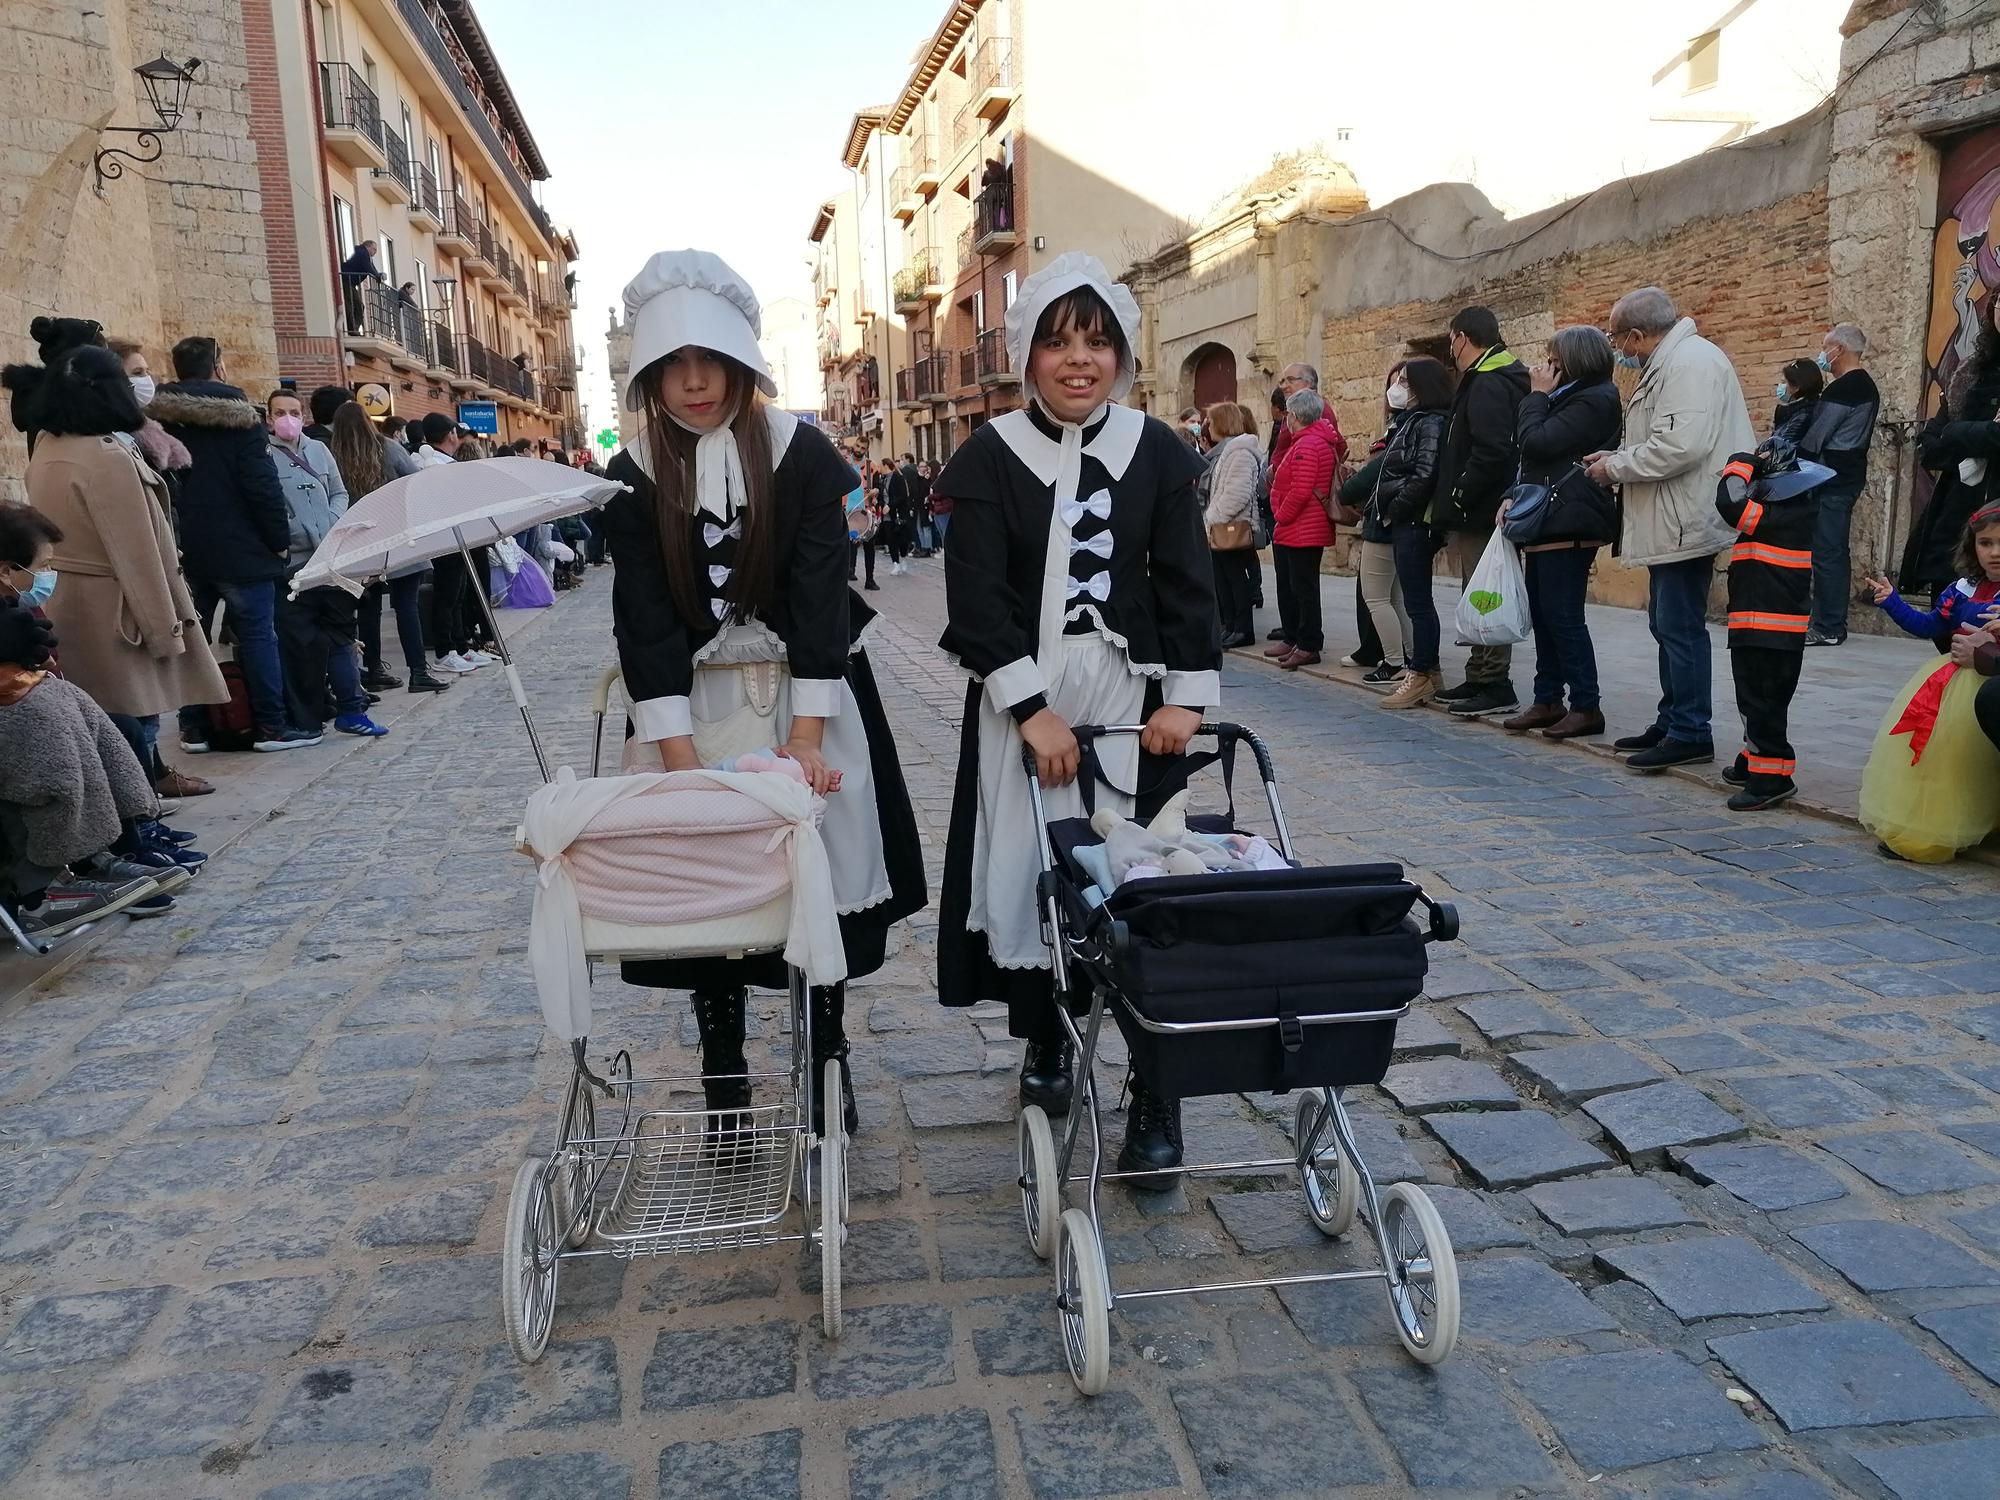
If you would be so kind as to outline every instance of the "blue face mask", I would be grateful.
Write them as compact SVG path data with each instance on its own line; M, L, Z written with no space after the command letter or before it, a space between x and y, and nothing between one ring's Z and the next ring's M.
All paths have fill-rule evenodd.
M1823 350L1816 358L1816 363L1822 371L1830 371L1832 367L1832 357Z
M1619 352L1615 354L1615 362L1621 368L1632 370L1639 370L1644 368L1645 362L1642 357Z
M1774 389L1776 397L1781 403L1791 400L1789 388L1785 382L1779 381Z
M20 594L19 602L22 607L40 607L46 604L52 596L59 575L53 570L41 570L33 575L34 580L30 589Z

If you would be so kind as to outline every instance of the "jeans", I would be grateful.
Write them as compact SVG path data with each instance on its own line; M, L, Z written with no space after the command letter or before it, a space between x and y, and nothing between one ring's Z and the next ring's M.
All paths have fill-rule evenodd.
M112 713L106 715L132 748L133 753L149 782L156 780L160 773L156 750L160 721L160 715L137 716Z
M1821 486L1817 493L1817 508L1812 550L1812 600L1809 629L1837 639L1847 634L1852 589L1850 542L1852 514L1862 488L1863 476L1838 477Z
M932 514L931 523L936 540L937 549L941 550L945 547L951 517L951 513L947 511Z
M1404 601L1405 592L1401 584L1393 542L1361 542L1357 550L1357 582L1362 602L1361 619L1371 624L1379 646L1376 665L1384 661L1406 662L1412 654L1412 623Z
M1600 708L1597 666L1586 620L1585 600L1596 547L1565 547L1525 553L1527 593L1537 651L1533 699L1536 704L1564 704L1566 688L1568 709L1586 714Z
M1273 552L1276 571L1282 639L1299 651L1319 653L1324 647L1320 595L1320 568L1324 548L1274 545Z
M1257 554L1252 548L1213 550L1211 558L1221 630L1224 637L1249 636L1253 631L1250 569L1255 566Z
M381 602L384 592L388 594L396 619L397 630L407 670L414 677L420 677L428 671L419 598L423 574L417 573L372 585L360 600L357 627L365 669L370 675L383 671L381 632Z
M240 583L190 579L189 584L195 607L205 627L212 623L218 601L227 607L226 619L235 641L235 658L242 671L256 728L277 729L286 726L285 687L274 623L278 586L274 580ZM198 740L207 734L206 712L198 706L180 711L182 730Z
M1712 742L1712 649L1705 617L1715 558L1704 556L1649 567L1648 625L1658 645L1659 673L1662 689L1656 724L1670 740L1699 744Z
M1501 685L1510 684L1512 649L1510 645L1482 645L1472 647L1467 661L1466 678L1467 683ZM1462 585L1469 585L1470 578L1492 537L1492 530L1480 531L1454 531L1448 537L1449 555L1456 568Z
M1409 623L1409 650L1407 666L1414 672L1425 673L1439 671L1441 628L1433 593L1434 558L1439 546L1439 534L1423 523L1398 523L1391 528L1395 569Z

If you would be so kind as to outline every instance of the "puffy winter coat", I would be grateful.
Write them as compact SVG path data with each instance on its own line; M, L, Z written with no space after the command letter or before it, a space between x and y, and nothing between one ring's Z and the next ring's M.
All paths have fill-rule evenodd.
M1694 320L1684 317L1669 331L1649 359L1629 404L1626 425L1628 445L1611 454L1606 462L1610 480L1623 486L1622 560L1629 566L1662 565L1716 554L1733 543L1736 534L1715 511L1715 484L1732 454L1754 450L1755 436L1738 377L1726 354L1695 332Z
M1252 435L1239 435L1228 439L1213 453L1209 471L1209 487L1203 522L1211 526L1239 520L1254 521L1261 443Z
M1285 448L1271 483L1271 498L1276 522L1273 541L1278 545L1304 548L1329 546L1334 538L1334 528L1323 506L1336 481L1338 468L1346 446L1336 427L1324 417L1296 433Z
M1396 429L1382 458L1371 508L1385 526L1421 522L1428 511L1439 475L1440 457L1448 419L1444 411L1433 409L1412 410Z
M266 449L267 435L260 411L235 387L210 380L171 383L160 387L148 413L186 448L192 460L176 500L181 550L188 578L199 581L246 583L278 579L287 572L291 525L284 495Z

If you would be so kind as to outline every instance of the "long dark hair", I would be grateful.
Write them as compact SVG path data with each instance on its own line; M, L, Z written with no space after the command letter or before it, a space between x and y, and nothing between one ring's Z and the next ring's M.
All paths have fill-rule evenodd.
M1975 511L1961 535L1954 556L1954 566L1959 577L1975 584L1985 581L1984 570L1978 558L1975 542L1979 534L2000 525L2000 505L1986 503Z
M654 493L655 526L672 600L683 621L698 622L707 619L706 592L697 586L690 518L696 507L694 480L696 434L684 430L671 416L659 391L664 356L648 365L637 377L646 421L646 440ZM738 621L772 602L775 574L774 518L771 512L772 445L762 400L750 370L739 362L717 352L728 373L725 399L735 410L730 424L738 446L747 500L727 593Z
M389 482L390 476L384 445L388 440L382 436L359 403L349 400L335 411L328 445L347 491L353 500L358 500Z
M1413 356L1404 363L1404 379L1411 392L1411 410L1445 410L1453 404L1453 385L1449 372L1441 362L1426 356Z
M98 436L136 431L146 420L119 357L103 346L87 345L69 350L51 365L35 396L34 415L41 430L48 435L77 435Z

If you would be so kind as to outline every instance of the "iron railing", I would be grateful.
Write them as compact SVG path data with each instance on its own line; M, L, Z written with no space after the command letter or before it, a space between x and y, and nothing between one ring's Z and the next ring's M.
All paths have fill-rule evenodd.
M399 132L386 124L382 127L381 140L389 165L377 171L384 172L402 186L406 194L412 190L411 165L407 143Z
M972 237L976 244L997 233L1012 233L1016 230L1011 171L998 181L981 189L975 201Z
M995 328L978 333L976 343L978 379L985 380L1009 376L1012 372L1003 329Z
M430 329L433 367L446 369L455 373L462 373L464 368L458 348L458 342L449 325L442 318L432 321Z
M427 165L414 162L413 169L410 201L412 209L429 215L432 219L442 222L443 216L439 188L435 175Z
M454 190L443 194L444 226L438 233L457 237L470 242L476 241L477 218L470 206L461 194Z
M383 125L378 97L350 65L334 62L322 62L320 66L323 123L326 129L351 129L363 134L380 145L382 140Z
M917 388L920 396L933 400L950 400L951 355L944 351L935 351L917 363Z
M958 384L960 388L975 386L978 378L976 348L968 348L958 353Z

